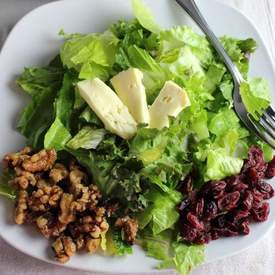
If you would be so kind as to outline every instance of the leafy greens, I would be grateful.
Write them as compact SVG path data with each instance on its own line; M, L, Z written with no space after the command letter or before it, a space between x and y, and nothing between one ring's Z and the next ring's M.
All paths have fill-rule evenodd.
M16 128L25 136L29 145L37 149L44 147L55 149L65 156L72 155L87 169L100 189L105 198L119 200L124 212L137 218L139 222L139 240L149 256L161 260L160 267L165 268L175 267L181 274L188 274L191 269L202 262L204 257L204 247L186 244L177 237L178 205L185 195L177 191L179 183L195 165L199 170L201 180L196 184L200 185L209 180L219 180L225 177L239 173L250 145L256 143L262 147L267 160L272 157L271 147L261 142L244 128L234 111L232 98L233 86L232 78L205 37L198 34L186 26L179 26L165 30L158 26L148 8L139 0L132 0L133 8L136 19L129 21L119 21L113 24L104 33L80 34L61 34L64 38L64 43L57 57L44 68L27 68L17 80L18 85L31 97L31 101L22 112ZM143 80L149 105L154 101L165 82L171 79L186 90L192 105L185 109L175 118L170 118L170 127L161 130L148 128L147 125L139 125L136 135L131 140L126 141L106 131L101 121L80 96L74 85L79 81L97 77L109 84L112 76L131 67L139 68L143 73ZM241 95L248 112L256 119L270 103L270 95L267 82L260 78L248 79L249 57L256 49L256 42L252 39L241 40L222 36L221 42L232 59L239 68L245 80L241 86ZM125 243L119 231L111 229L107 236L107 249L110 254L120 256L132 253L132 248ZM0 193L14 199L15 195L6 184L7 180L1 180Z

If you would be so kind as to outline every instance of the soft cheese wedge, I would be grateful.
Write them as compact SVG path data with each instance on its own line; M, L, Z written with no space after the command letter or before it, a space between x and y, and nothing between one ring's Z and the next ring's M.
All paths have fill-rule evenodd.
M138 123L144 123L149 124L150 117L148 108L147 103L145 88L142 82L143 77L143 73L138 69L134 68L129 69L121 72L112 78L111 82L117 94L124 104L128 107L129 111L134 118Z
M77 83L77 88L79 91L82 98L87 102L90 107L103 122L106 129L107 130L125 139L129 139L136 133L137 129L137 123L129 112L127 107L121 101L114 91L98 78L95 78L91 80L85 80Z
M150 128L154 128L161 129L165 127L169 127L169 116L176 117L182 110L190 105L190 101L188 96L185 90L172 81L167 81L152 105L149 110L150 118Z

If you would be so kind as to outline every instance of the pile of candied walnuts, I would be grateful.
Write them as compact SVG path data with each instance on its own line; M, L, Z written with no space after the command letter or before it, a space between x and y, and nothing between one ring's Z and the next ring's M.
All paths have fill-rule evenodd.
M101 236L107 232L109 228L107 218L112 214L104 205L101 194L96 185L89 183L89 179L83 168L81 168L74 160L67 166L57 162L57 155L55 150L43 150L37 153L32 152L31 148L27 147L20 152L9 154L4 157L4 167L7 169L13 169L15 173L15 177L10 183L17 191L17 199L15 207L15 222L20 225L27 223L35 224L38 229L46 238L50 238L54 240L52 247L55 254L55 258L60 262L65 263L78 251L84 249L91 253L96 252L100 246L101 242ZM138 226L136 220L126 217L117 219L115 226L123 230L127 241L131 244L135 241Z

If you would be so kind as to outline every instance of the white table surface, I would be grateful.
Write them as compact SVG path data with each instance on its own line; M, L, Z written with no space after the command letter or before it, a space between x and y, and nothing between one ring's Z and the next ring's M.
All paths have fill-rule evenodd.
M275 229L270 234L247 250L235 256L209 264L200 267L193 271L192 275L275 275ZM44 263L35 259L28 257L6 244L0 238L0 275L59 275L63 274L70 275L99 275L94 273L71 270ZM275 0L219 0L240 9L244 13L251 18L260 31L268 46L274 61L275 61ZM51 0L0 0L0 47L7 34L17 20L30 10ZM166 271L159 274L168 275Z

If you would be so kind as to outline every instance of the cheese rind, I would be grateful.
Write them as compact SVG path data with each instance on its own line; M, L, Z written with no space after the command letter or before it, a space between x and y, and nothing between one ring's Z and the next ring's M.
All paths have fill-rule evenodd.
M122 102L113 90L102 81L98 78L95 78L91 80L85 80L77 83L77 88L82 98L87 102L90 107L102 121L106 129L107 130L125 139L129 139L136 133L137 129L137 123L129 112L128 109Z
M128 107L129 111L134 118L138 123L142 123L149 124L150 119L146 96L145 88L142 82L143 77L143 73L138 69L134 68L129 69L121 72L112 78L111 82L117 94L124 104Z
M185 108L191 105L189 98L185 90L172 81L167 81L152 105L149 109L150 119L150 128L154 128L161 129L165 127L169 127L169 116L175 117Z

